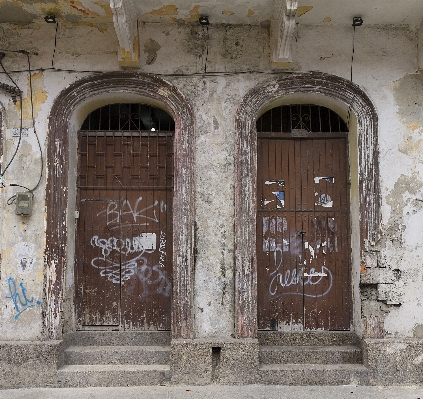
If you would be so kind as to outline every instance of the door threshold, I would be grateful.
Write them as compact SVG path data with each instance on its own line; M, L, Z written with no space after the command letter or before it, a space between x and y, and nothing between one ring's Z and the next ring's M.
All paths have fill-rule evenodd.
M119 326L115 325L116 326L83 326L77 329L77 331L124 331L124 329Z

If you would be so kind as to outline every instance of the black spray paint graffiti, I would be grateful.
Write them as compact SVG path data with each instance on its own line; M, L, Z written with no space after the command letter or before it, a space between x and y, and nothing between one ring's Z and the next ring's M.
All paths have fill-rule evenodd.
M35 301L34 303L34 298L29 299L27 296L27 291L22 281L19 285L19 289L17 288L15 279L9 276L8 281L8 286L9 294L5 297L12 300L16 313L14 317L16 321L24 311L41 305L41 301Z

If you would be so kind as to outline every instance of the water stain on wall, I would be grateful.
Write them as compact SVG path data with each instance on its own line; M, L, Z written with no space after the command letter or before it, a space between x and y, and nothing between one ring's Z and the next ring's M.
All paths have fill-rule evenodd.
M313 9L313 6L299 6L297 9L297 14L296 12L297 17L299 17L303 15Z
M423 125L423 116L421 112L423 105L423 76L420 74L407 74L405 77L395 82L393 92L395 101L398 108L398 115L400 119L404 124L403 137L403 142L399 149L400 152L420 162L423 161L423 141L419 132Z
M34 110L34 118L36 118L41 109L42 104L47 100L47 94L45 90L44 80L44 76L43 72L37 72L32 75L32 90L33 92L32 99ZM30 80L28 76L28 82L27 97L23 98L22 103L23 119L26 121L32 121L32 106L31 101ZM20 113L20 101L17 101L16 106L16 111Z
M145 15L162 16L169 16L178 15L179 13L178 8L174 5L165 5L157 9L155 9L150 12L145 14Z
M157 57L157 53L160 49L161 47L159 43L153 39L149 37L144 43L144 53L146 53L146 64L149 65L153 64Z

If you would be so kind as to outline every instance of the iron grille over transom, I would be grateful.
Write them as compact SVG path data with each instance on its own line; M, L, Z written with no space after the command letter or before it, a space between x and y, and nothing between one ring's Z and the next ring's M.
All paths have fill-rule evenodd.
M257 130L260 134L262 132L279 133L277 132L286 133L304 132L315 133L348 132L348 128L346 124L338 114L328 108L316 105L296 104L298 105L285 105L273 108L266 112L257 119Z
M161 109L150 105L144 104L121 103L107 105L97 109L89 114L82 125L81 130L102 131L111 131L115 130L124 131L138 131L145 130L174 131L175 124L171 116Z

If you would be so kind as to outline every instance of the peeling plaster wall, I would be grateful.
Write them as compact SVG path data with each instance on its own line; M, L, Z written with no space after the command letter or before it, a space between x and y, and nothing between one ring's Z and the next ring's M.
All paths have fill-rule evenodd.
M211 25L207 28L191 23L140 24L140 71L159 75L176 86L193 105L195 120L195 239L194 334L196 338L229 337L234 333L234 152L235 147L234 118L237 109L247 91L272 79L275 73L305 72L316 70L350 79L353 29L328 24L320 27L299 26L293 46L293 62L288 70L272 70L270 66L269 27L265 26L241 26ZM363 259L354 261L353 269L362 273L354 292L360 295L355 311L364 321L355 320L354 328L369 337L423 337L422 284L423 235L420 221L423 215L422 135L423 79L417 71L417 34L404 28L362 26L356 29L353 79L374 102L379 118L380 173L382 198L382 239L369 247ZM15 215L13 206L7 205L7 199L17 191L8 184L15 183L30 187L38 180L41 159L34 133L30 129L27 137L23 137L19 152L5 175L1 196L2 218L0 305L0 333L3 340L34 340L43 338L44 280L46 269L43 262L45 241L45 172L40 186L35 192L33 215L28 218ZM119 70L118 43L112 24L72 24L68 21L58 26L46 24L18 25L0 23L0 45L7 50L26 50L31 52L31 67L38 70L33 76L35 126L44 152L50 109L57 95L70 84L94 72ZM10 129L19 127L19 101L15 106L9 95L0 90L0 102L4 108L4 167L13 154L17 141ZM23 92L23 127L32 129L28 73L17 72L11 74ZM27 70L26 55L8 52L3 62L7 70L23 71ZM69 198L75 198L75 188L69 187ZM11 83L3 73L0 82ZM71 279L73 273L68 269L65 274ZM71 320L69 309L63 317Z

